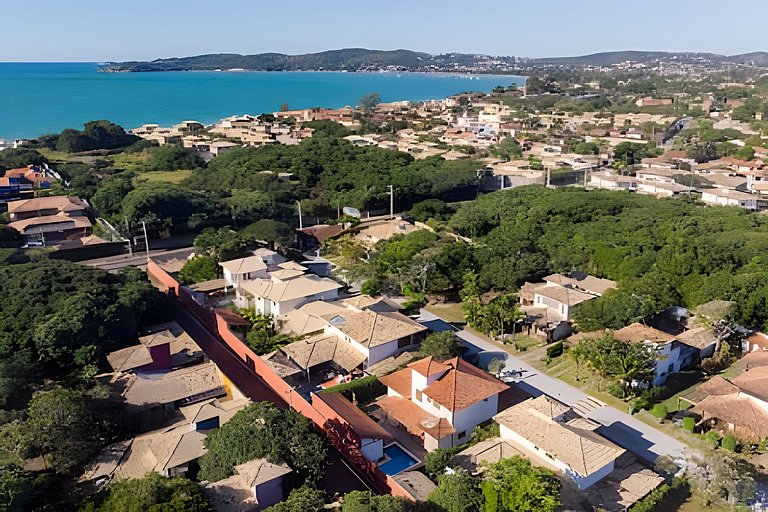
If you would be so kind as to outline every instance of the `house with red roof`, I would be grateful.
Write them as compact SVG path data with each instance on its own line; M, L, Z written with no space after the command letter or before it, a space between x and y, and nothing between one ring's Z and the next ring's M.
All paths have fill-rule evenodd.
M509 395L517 391L486 372L458 358L441 362L431 357L427 357L411 364L399 371L380 378L381 382L387 386L387 396L376 401L386 421L401 426L414 436L421 438L425 449L429 451L439 448L454 447L468 442L476 426L490 419L501 410L509 405ZM518 402L526 397L516 397Z

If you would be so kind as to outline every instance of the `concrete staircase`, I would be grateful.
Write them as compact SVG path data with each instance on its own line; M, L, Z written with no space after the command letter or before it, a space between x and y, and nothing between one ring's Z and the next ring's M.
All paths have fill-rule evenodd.
M594 398L590 397L587 397L581 400L580 400L572 405L572 409L581 416L586 418L595 410L605 406L606 404Z

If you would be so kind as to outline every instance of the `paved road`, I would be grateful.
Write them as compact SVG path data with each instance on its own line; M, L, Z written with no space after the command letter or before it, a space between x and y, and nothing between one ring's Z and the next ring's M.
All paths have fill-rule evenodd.
M518 386L535 396L545 394L570 406L581 406L586 403L591 405L586 408L586 417L602 425L599 432L612 441L651 463L659 456L668 455L677 460L683 460L691 449L686 445L628 414L606 405L599 404L582 391L560 380L541 372L522 360L506 352L502 347L465 330L458 330L439 317L422 309L419 321L433 330L455 330L457 335L471 350L496 352L506 358L506 368L512 370L523 370L523 376Z

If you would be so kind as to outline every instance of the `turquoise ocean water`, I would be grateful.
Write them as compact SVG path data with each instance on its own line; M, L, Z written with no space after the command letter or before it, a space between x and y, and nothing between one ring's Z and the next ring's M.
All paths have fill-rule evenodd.
M96 119L108 119L131 129L146 123L156 123L166 126L190 119L211 123L223 117L244 113L257 114L276 111L285 102L293 109L320 106L334 108L356 104L364 94L379 92L383 101L435 99L466 91L489 91L496 86L523 83L523 77L478 75L470 79L467 75L408 73L274 72L169 72L147 73L98 73L95 63L0 63L0 139L29 138L70 128L81 128L83 122Z

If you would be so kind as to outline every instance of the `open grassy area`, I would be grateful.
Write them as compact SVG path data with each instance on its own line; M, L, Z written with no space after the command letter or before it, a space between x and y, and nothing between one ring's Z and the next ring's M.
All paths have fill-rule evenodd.
M64 163L68 161L71 156L69 153L61 151L57 151L44 148L37 148L36 150L52 163Z
M426 310L444 319L449 322L464 322L465 318L460 303L437 303L435 304L427 304L425 307Z
M114 161L114 167L127 170L139 170L147 156L145 152L135 153L121 152L108 157Z
M145 172L138 175L134 178L134 184L162 182L178 184L190 175L193 171L189 170L177 170L175 171L161 171Z

